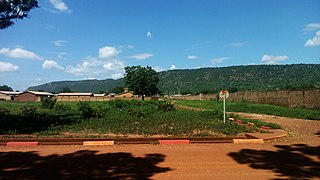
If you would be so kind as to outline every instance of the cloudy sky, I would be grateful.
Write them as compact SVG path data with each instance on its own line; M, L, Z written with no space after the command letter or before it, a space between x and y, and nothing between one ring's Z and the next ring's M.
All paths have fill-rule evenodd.
M134 0L75 0L39 0L40 8L31 11L29 19L17 21L15 25L5 30L0 30L0 85L5 84L17 90L24 91L27 87L60 80L72 80L118 78L123 77L124 67L134 65L151 66L158 71L174 69L191 69L205 67L217 67L239 65L266 64L275 64L320 63L320 0L270 0L266 1L254 0L200 0Z

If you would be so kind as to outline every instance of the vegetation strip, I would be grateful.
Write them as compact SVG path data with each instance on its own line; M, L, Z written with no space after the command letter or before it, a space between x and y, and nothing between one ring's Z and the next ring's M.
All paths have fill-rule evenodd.
M253 132L253 128L228 122L224 124L222 119L224 114L220 111L206 111L202 112L176 109L170 101L157 101L119 100L99 102L73 102L66 103L51 101L47 99L40 103L22 103L0 102L0 119L2 123L0 125L0 134L9 136L12 135L27 134L35 136L49 137L56 136L72 136L73 134L85 136L93 136L89 134L96 134L95 136L112 134L115 135L137 135L146 137L157 135L164 136L187 137L212 137L235 136L240 133Z

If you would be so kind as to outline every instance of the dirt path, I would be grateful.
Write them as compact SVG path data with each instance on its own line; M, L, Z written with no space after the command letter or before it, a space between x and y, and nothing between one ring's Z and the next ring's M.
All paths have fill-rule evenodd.
M271 122L279 124L284 128L284 130L288 131L288 136L284 138L278 139L274 142L283 142L300 144L307 144L320 145L320 121L318 120L308 120L282 117L270 115L266 115L247 113L234 113L241 116L252 119L256 119L268 122Z

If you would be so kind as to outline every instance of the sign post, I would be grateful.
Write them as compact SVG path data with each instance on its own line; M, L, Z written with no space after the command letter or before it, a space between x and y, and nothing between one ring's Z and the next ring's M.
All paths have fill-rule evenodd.
M223 99L223 107L224 119L224 123L226 123L226 113L225 102L226 100L229 96L229 92L226 90L221 90L219 94L219 97Z

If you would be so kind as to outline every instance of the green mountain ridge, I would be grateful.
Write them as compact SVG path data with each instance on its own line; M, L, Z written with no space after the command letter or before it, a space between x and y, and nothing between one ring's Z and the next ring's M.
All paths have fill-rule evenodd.
M320 88L320 64L294 64L290 65L255 65L241 66L219 67L194 69L172 70L160 72L158 73L160 81L159 82L158 87L163 94L174 94L181 93L185 94L212 93L216 93L223 89L227 89L232 92L237 91L259 91L282 90L287 89L292 90L301 89ZM75 92L101 92L99 91L110 92L114 87L124 86L123 78L116 80L111 79L99 80L64 81L53 82L27 88L30 90L40 90L59 93L63 88L68 87Z

